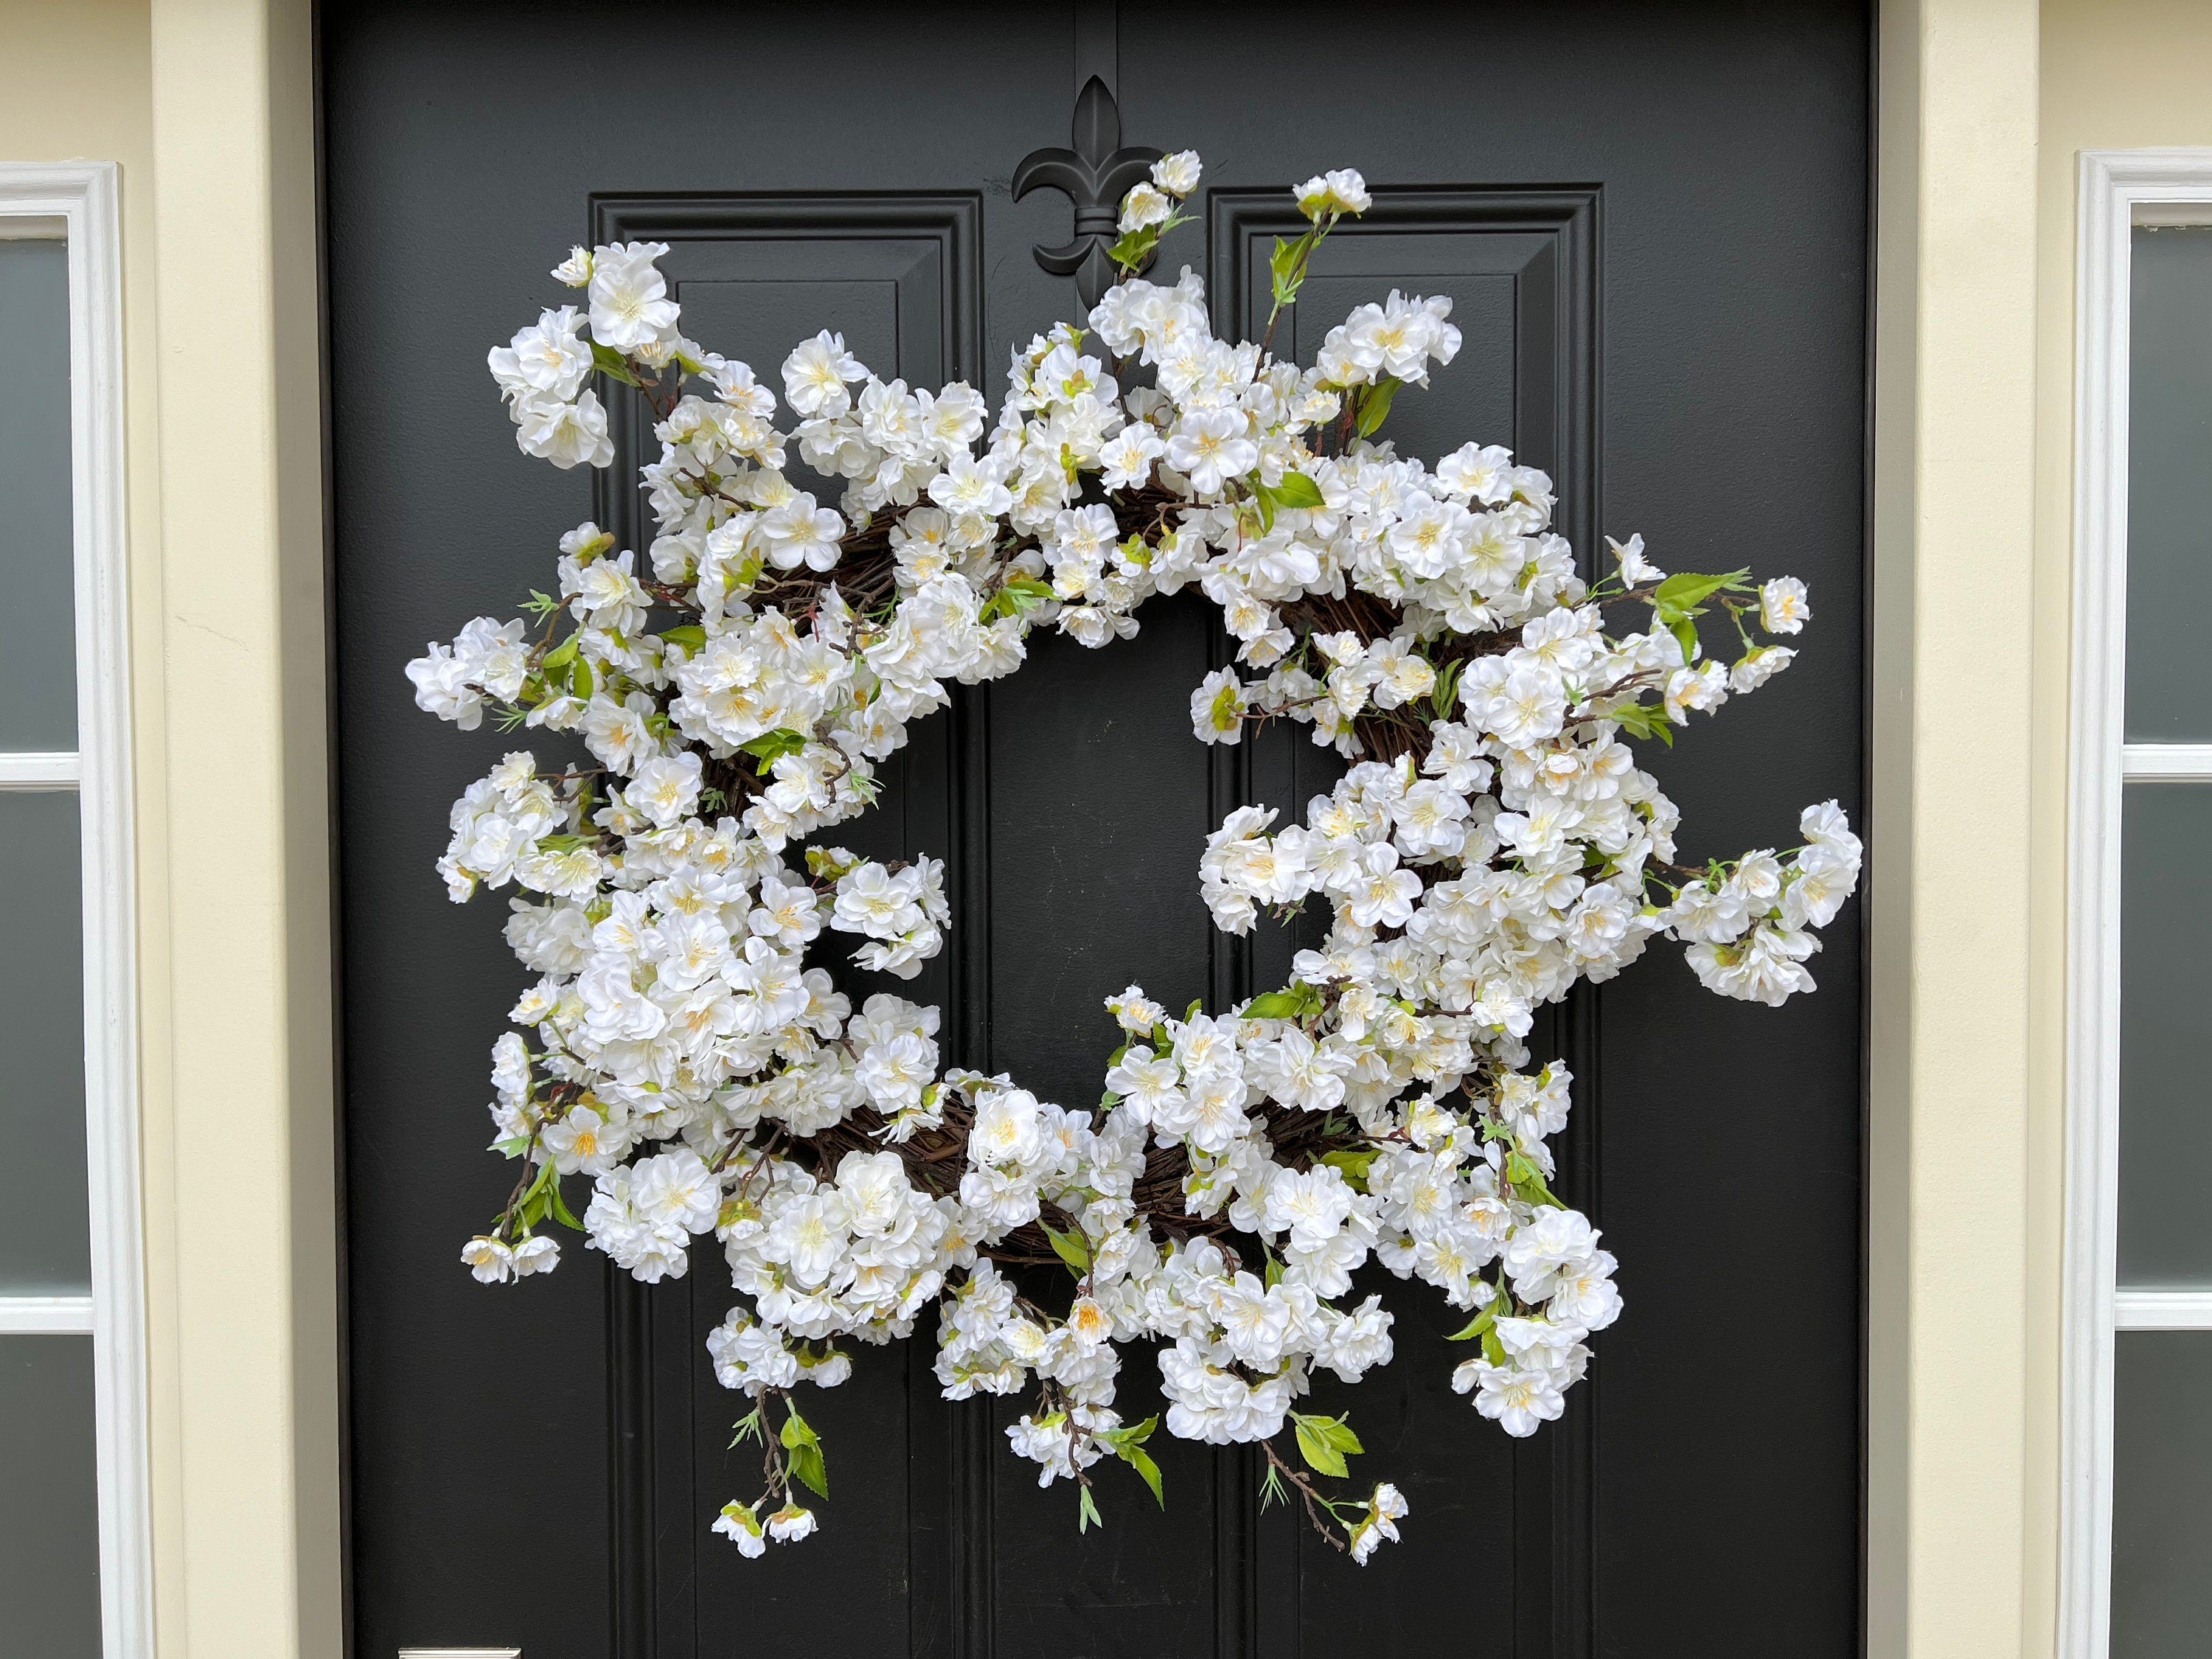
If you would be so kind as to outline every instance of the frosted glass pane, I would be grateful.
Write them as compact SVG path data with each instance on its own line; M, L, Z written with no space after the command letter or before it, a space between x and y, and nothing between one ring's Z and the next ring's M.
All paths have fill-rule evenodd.
M25 1659L98 1659L100 1653L95 1442L91 1337L0 1335L0 1653Z
M2115 1377L2112 1659L2203 1659L2212 1628L2212 1332L2122 1332L2118 1338Z
M2128 783L2124 793L2122 982L2120 1281L2136 1285L2212 1284L2212 1027L2204 1002L2207 951L2212 947L2212 866L2203 854L2212 833L2212 782Z
M0 1142L7 1175L7 1200L0 1205L0 1295L12 1291L82 1291L89 1284L77 797L72 793L0 793L0 843L8 867L7 897L0 906Z
M58 240L0 240L0 579L4 579L7 602L0 607L0 750L73 750L76 747L66 244Z

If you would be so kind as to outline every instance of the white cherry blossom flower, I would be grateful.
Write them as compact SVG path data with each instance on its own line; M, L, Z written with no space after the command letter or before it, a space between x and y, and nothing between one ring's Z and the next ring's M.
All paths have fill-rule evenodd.
M678 307L666 297L666 283L654 262L667 253L668 246L661 243L632 243L599 247L592 253L588 287L590 326L594 341L625 354L659 342L676 325Z
M514 405L518 445L525 453L547 460L564 471L583 464L602 468L611 464L614 455L607 416L595 393L586 388L569 401L548 393L526 393L517 398Z
M851 398L848 385L866 379L866 371L845 347L843 336L825 331L794 349L781 368L787 404L802 417L840 413L850 407Z
M1311 178L1293 191L1301 211L1312 220L1327 215L1364 213L1371 204L1371 197L1359 172L1352 169L1336 169Z
M1770 633L1794 635L1801 631L1811 615L1806 585L1796 577L1779 577L1768 581L1760 588L1760 616L1762 627Z
M1202 162L1195 151L1187 149L1163 156L1153 163L1151 174L1153 183L1162 190L1178 198L1188 197L1196 189L1202 173Z
M1174 211L1174 201L1168 194L1153 184L1141 183L1132 188L1122 199L1117 228L1125 234L1165 222Z

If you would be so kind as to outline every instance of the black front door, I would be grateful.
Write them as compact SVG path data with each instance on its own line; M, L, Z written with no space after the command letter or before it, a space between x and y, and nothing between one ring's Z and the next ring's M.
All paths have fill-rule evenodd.
M1397 1319L1398 1359L1352 1395L1372 1474L1411 1497L1406 1540L1361 1570L1260 1502L1249 1449L1165 1445L1166 1515L1127 1483L1103 1530L1079 1537L1068 1488L1040 1492L1004 1449L1010 1402L939 1401L927 1340L864 1353L854 1381L806 1404L831 1446L824 1534L750 1562L707 1528L757 1455L725 1451L738 1399L715 1386L700 1342L730 1297L711 1248L686 1279L642 1289L581 1250L552 1279L495 1291L471 1283L456 1251L500 1205L511 1171L484 1151L485 1054L521 983L492 900L450 907L434 873L449 801L509 744L489 727L464 738L414 710L402 665L474 614L513 615L562 529L594 513L633 543L638 513L623 473L556 475L516 453L483 358L549 290L544 269L573 242L665 240L689 334L770 372L798 339L831 326L878 373L1000 392L1009 349L1078 306L1031 249L1067 240L1067 199L1009 187L1025 153L1066 142L1077 89L1095 74L1115 96L1128 142L1203 153L1206 183L1163 257L1206 275L1219 331L1257 336L1272 237L1295 223L1285 187L1319 168L1356 164L1377 187L1376 210L1330 240L1290 326L1303 359L1332 318L1393 288L1453 296L1463 350L1392 416L1400 448L1433 457L1474 436L1550 470L1576 547L1640 529L1672 566L1808 578L1820 617L1792 673L1655 763L1705 852L1792 842L1797 806L1835 794L1859 819L1868 18L1856 3L1208 8L1083 0L996 8L324 6L343 916L353 1636L362 1659L413 1645L519 1644L531 1659L690 1659L757 1650L848 1655L1273 1656L1346 1650L1559 1656L1856 1652L1859 1632L1861 1042L1856 906L1828 933L1818 994L1776 1012L1713 1000L1666 949L1539 1030L1578 1077L1563 1183L1618 1252L1627 1306L1559 1425L1512 1443L1449 1391L1449 1310L1378 1274ZM908 994L946 1008L946 1060L1012 1073L1045 1098L1088 1103L1114 1042L1098 999L1134 980L1176 1006L1280 983L1285 944L1238 948L1210 929L1194 874L1203 835L1242 799L1297 808L1328 779L1304 743L1206 750L1189 737L1188 692L1225 651L1201 604L1154 600L1138 638L1094 652L1040 634L1021 672L919 726L878 813L844 840L950 860L957 907L949 948Z

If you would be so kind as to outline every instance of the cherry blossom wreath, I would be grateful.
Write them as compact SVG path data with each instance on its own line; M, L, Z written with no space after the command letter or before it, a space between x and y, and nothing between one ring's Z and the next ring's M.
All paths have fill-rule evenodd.
M1672 936L1712 991L1774 1006L1814 983L1804 963L1858 878L1862 848L1833 801L1805 810L1799 848L1676 863L1677 811L1622 739L1657 739L1780 672L1808 616L1802 582L1661 572L1632 538L1602 580L1579 578L1544 473L1471 442L1430 466L1376 439L1396 393L1457 350L1449 299L1388 296L1334 327L1310 368L1212 337L1201 283L1139 279L1201 172L1188 151L1163 158L1121 204L1115 284L1080 327L1061 325L1014 355L997 420L975 389L880 380L825 331L781 366L791 432L751 369L684 339L651 242L575 249L552 275L584 293L489 355L524 451L564 469L615 458L595 376L644 398L662 449L641 475L659 528L643 562L590 522L561 538L557 594L531 593L527 624L480 617L407 667L421 707L457 724L578 732L599 765L550 770L514 752L455 803L442 872L454 901L514 882L506 937L537 979L493 1048L495 1148L522 1166L505 1209L462 1258L487 1283L550 1271L564 1224L645 1282L684 1274L695 1237L719 1240L740 1299L707 1341L717 1378L754 1402L737 1430L763 1449L765 1490L714 1523L749 1557L816 1529L798 1488L828 1493L824 1448L793 1395L849 1376L849 1345L902 1339L938 1304L936 1374L948 1399L1036 1389L1012 1447L1079 1491L1079 1527L1099 1522L1091 1468L1116 1457L1164 1500L1144 1422L1114 1409L1121 1344L1152 1340L1170 1435L1263 1449L1267 1497L1301 1503L1321 1534L1364 1563L1408 1510L1394 1485L1346 1496L1349 1422L1295 1409L1317 1369L1353 1383L1393 1358L1392 1315L1352 1287L1370 1257L1468 1315L1454 1387L1515 1437L1553 1419L1621 1304L1598 1231L1548 1188L1571 1079L1558 1063L1530 1070L1531 1012ZM1050 625L1094 648L1135 634L1143 600L1192 585L1218 605L1243 667L1210 673L1190 699L1196 738L1234 745L1254 720L1295 720L1352 764L1299 825L1244 806L1207 838L1198 875L1216 927L1237 935L1319 895L1333 924L1285 987L1217 1012L1170 1013L1134 986L1104 1004L1123 1034L1093 1109L1046 1104L1009 1077L940 1067L939 1011L878 994L857 1010L805 952L824 927L857 936L860 968L911 978L949 925L939 861L866 862L818 837L877 802L876 769L948 692L1015 672L1031 629ZM1370 198L1350 170L1316 177L1294 192L1310 228L1274 248L1269 338L1325 235ZM833 510L786 477L787 447L847 487ZM1004 1269L1058 1261L1073 1294L1034 1301ZM1742 646L1732 661L1705 653L1698 622L1717 612ZM562 1182L591 1181L580 1222Z

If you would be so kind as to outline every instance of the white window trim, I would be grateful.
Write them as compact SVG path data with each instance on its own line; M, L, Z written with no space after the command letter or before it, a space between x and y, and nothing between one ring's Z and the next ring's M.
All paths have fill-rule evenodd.
M2212 147L2081 152L2078 176L2074 637L2070 760L2066 1192L2062 1364L2061 1659L2109 1659L2112 1569L2113 1363L2118 1329L2212 1329L2212 1291L2119 1291L2117 1281L2119 1124L2122 786L2124 779L2212 778L2212 744L2128 744L2124 727L2131 231L2142 224L2212 224Z
M0 790L22 792L76 789L82 785L80 756L77 752L0 752Z
M88 1295L51 1296L0 1296L0 1335L93 1334L94 1330L94 1298Z
M105 1659L152 1659L153 1640L139 1142L135 882L124 471L121 266L117 169L112 161L0 165L0 235L63 234L67 238L71 402L72 505L79 748L76 756L0 756L0 789L76 787L80 795L84 938L85 1066L92 1296L9 1298L0 1329L91 1332L94 1357L103 1643Z

